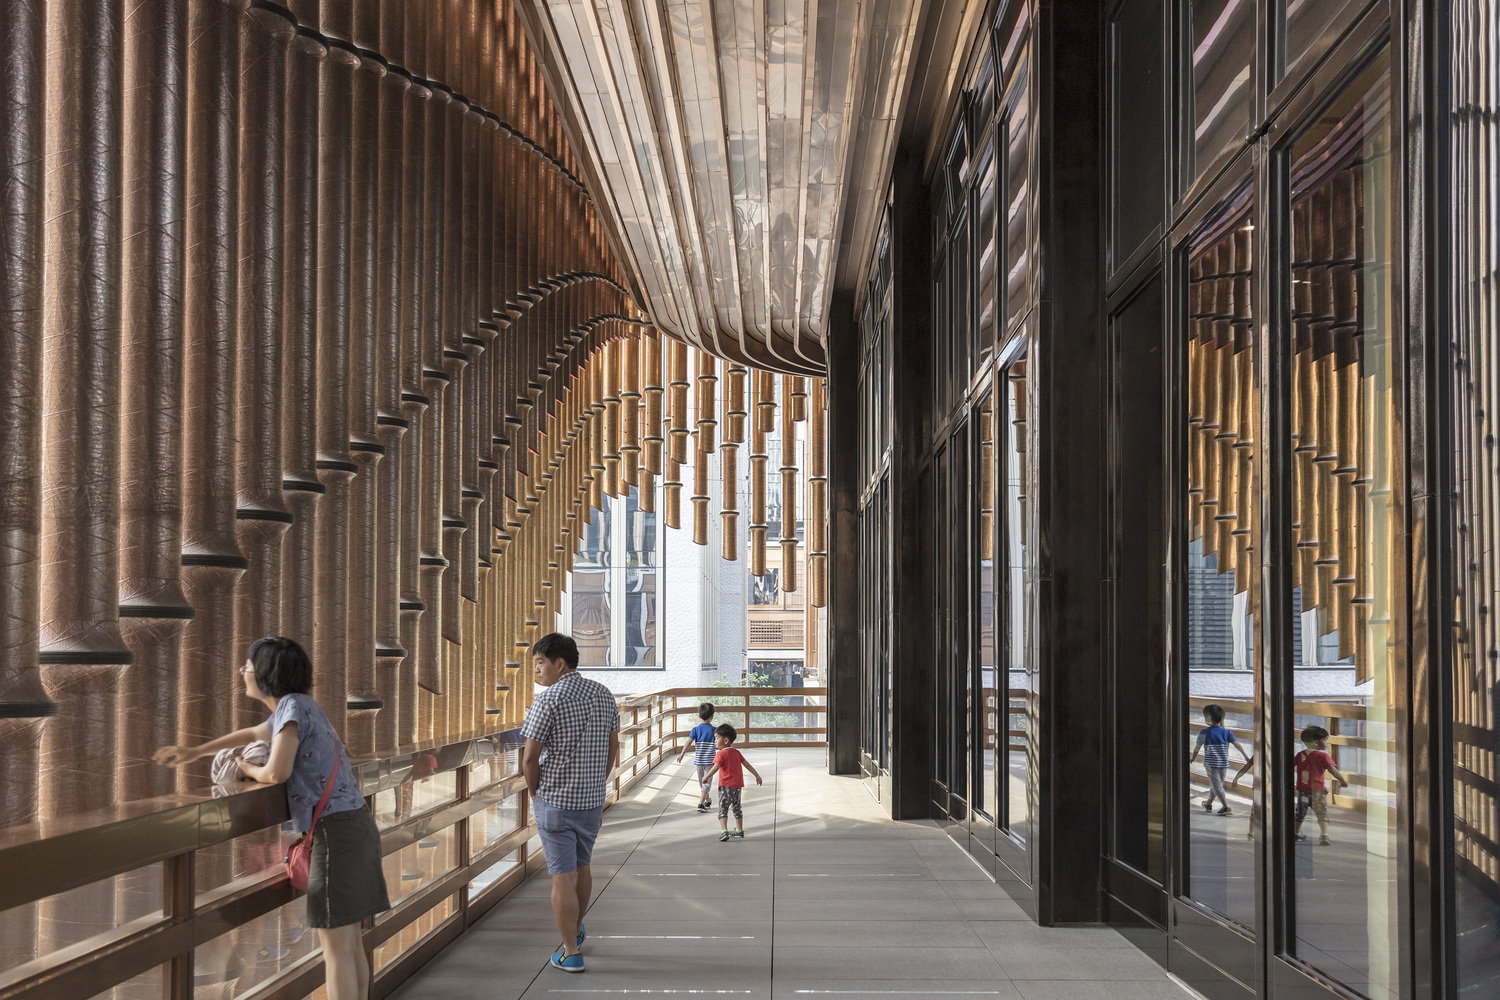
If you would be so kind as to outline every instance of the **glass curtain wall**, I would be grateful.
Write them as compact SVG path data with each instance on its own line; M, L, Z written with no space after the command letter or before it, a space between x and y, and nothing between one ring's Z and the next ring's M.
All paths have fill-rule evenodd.
M891 420L889 411L891 292L890 222L888 217L882 222L874 265L860 314L861 365L859 374L861 503L859 520L860 542L860 569L861 749L862 769L878 798L885 795L891 760L892 689L889 618L889 522L888 476Z
M1500 477L1495 444L1500 401L1500 243L1495 237L1496 213L1500 204L1500 174L1496 170L1495 150L1500 147L1500 46L1493 3L1458 0L1452 5L1451 140L1452 217L1449 238L1454 271L1450 305L1452 320L1448 423L1451 429L1451 482L1448 505L1452 536L1451 716L1453 923L1456 940L1453 986L1460 999L1494 996L1500 986L1500 703Z
M603 510L595 510L579 536L577 554L559 618L561 627L569 628L579 645L581 668L656 668L661 662L657 646L657 614L662 588L659 571L661 547L656 513L641 510L638 488L632 488L628 496L606 498Z

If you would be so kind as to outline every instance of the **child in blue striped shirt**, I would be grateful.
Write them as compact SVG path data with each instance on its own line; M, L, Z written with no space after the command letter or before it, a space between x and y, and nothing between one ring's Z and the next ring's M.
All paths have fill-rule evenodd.
M690 731L690 743L684 745L678 757L679 764L684 758L689 746L695 747L694 762L701 795L697 810L701 813L708 811L712 806L710 786L707 777L713 765L716 751L715 740L715 728L712 723L716 708L712 703L705 702L700 704L699 713L701 722Z
M1224 709L1215 703L1203 707L1203 716L1207 726L1199 732L1189 766L1197 760L1199 752L1203 752L1209 785L1209 797L1202 803L1205 811L1211 811L1216 797L1221 804L1218 815L1229 816L1232 812L1227 802L1224 781L1229 763L1228 747L1232 744L1245 760L1249 758L1231 730L1222 725L1225 715Z

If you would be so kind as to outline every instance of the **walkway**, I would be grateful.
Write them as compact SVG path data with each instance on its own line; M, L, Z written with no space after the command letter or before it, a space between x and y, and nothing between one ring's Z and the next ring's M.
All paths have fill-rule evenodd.
M827 775L821 750L756 750L746 754L766 778L766 787L746 789L746 840L719 843L716 815L697 815L687 766L664 765L607 812L595 859L595 899L587 915L586 975L567 975L546 966L556 942L545 873L536 874L403 987L393 1000L568 1000L624 994L696 993L745 997L749 1000L899 1000L903 995L932 1000L1184 1000L1191 996L1115 931L1103 928L1039 929L943 832L928 823L895 823L883 817L859 780Z

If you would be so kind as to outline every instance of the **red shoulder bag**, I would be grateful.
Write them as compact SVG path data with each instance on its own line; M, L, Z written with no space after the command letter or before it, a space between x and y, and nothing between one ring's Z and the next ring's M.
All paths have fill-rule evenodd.
M340 762L339 748L336 743L335 752L335 765L313 816L312 823L308 830L289 847L285 862L290 883L296 889L305 891L309 884L312 842L313 832L330 796L336 780Z

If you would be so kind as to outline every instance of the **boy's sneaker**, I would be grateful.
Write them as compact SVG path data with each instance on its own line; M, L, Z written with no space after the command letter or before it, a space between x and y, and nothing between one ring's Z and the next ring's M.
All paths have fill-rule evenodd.
M737 839L744 839L744 833L742 829L738 829L732 832L732 836Z
M582 954L577 954L570 956L565 955L564 950L560 947L552 954L550 964L555 968L568 973L582 973L586 971Z
M710 804L706 802L700 802L697 806L697 810L700 814L708 811L710 807Z
M722 832L718 839L721 842L726 842L731 839L731 834L727 830Z
M1331 846L1331 840L1329 836L1325 834L1320 836L1318 843L1321 846Z
M1202 802L1202 806L1205 812L1209 812L1212 811L1212 799L1207 799Z
M1307 835L1304 833L1297 833L1294 838L1298 843L1307 841Z
M1217 810L1217 815L1224 816L1232 815L1232 810L1226 805Z

